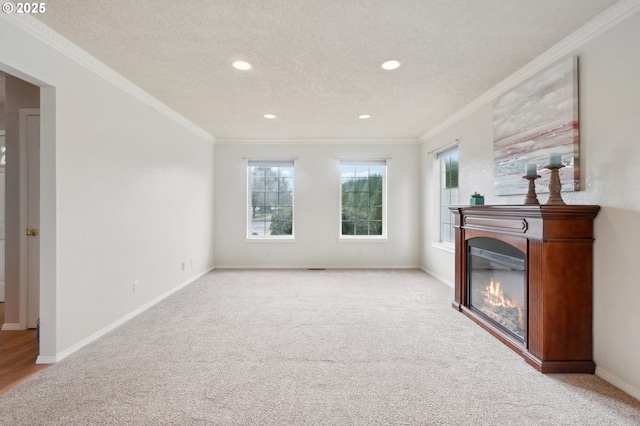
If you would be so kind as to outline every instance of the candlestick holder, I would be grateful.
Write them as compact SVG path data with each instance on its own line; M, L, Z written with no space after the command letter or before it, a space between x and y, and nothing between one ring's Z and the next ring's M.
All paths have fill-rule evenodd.
M543 168L550 170L549 193L550 193L549 198L546 204L549 205L565 205L566 203L562 200L561 193L561 183L559 175L559 169L566 167L562 164L556 164L552 165L548 165Z
M536 174L537 175L526 175L522 177L528 180L528 191L526 195L524 205L538 205L540 204L537 197L535 190L535 179L542 177Z

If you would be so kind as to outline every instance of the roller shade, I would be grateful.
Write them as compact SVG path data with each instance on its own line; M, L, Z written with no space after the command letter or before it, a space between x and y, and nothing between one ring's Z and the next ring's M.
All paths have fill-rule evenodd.
M294 159L289 159L282 160L274 159L269 160L267 159L253 160L249 159L248 162L248 166L253 167L294 167Z
M346 159L340 159L340 165L364 166L386 166L387 159L352 159L354 160Z
M458 149L458 143L456 143L451 146L445 147L435 152L436 154L436 158L441 159L439 158L445 157L457 151Z

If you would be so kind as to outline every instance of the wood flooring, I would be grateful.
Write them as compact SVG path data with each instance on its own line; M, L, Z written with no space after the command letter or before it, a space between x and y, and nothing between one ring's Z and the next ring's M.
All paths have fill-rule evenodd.
M20 331L0 331L0 395L47 367L49 365L37 365L35 362L39 352L39 346L37 340L37 333L35 329ZM1 324L5 321L2 317Z

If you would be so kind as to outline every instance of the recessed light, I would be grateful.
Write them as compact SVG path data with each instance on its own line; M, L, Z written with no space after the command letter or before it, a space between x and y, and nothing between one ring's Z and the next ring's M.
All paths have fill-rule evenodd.
M371 117L369 114L362 114L358 116L358 118L363 119L367 119Z
M273 114L266 114L265 113L264 118L269 119L274 119L277 117Z
M383 69L388 70L394 70L398 68L401 64L398 60L388 60L384 62L383 62L381 66Z
M252 68L251 64L247 62L243 61L234 61L232 64L233 67L239 70L248 70Z

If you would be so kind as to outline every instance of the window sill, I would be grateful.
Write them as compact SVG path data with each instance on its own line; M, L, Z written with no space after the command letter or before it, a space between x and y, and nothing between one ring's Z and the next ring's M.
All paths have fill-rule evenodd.
M261 238L246 238L245 242L250 243L295 243L296 241L294 237L279 238L269 237L263 237Z
M338 238L338 242L343 243L384 243L388 241L388 238L385 236L360 236L349 237L341 236Z
M439 242L434 242L432 243L432 247L436 248L443 251L450 253L455 254L455 246L454 244L450 242L446 242L438 241Z

